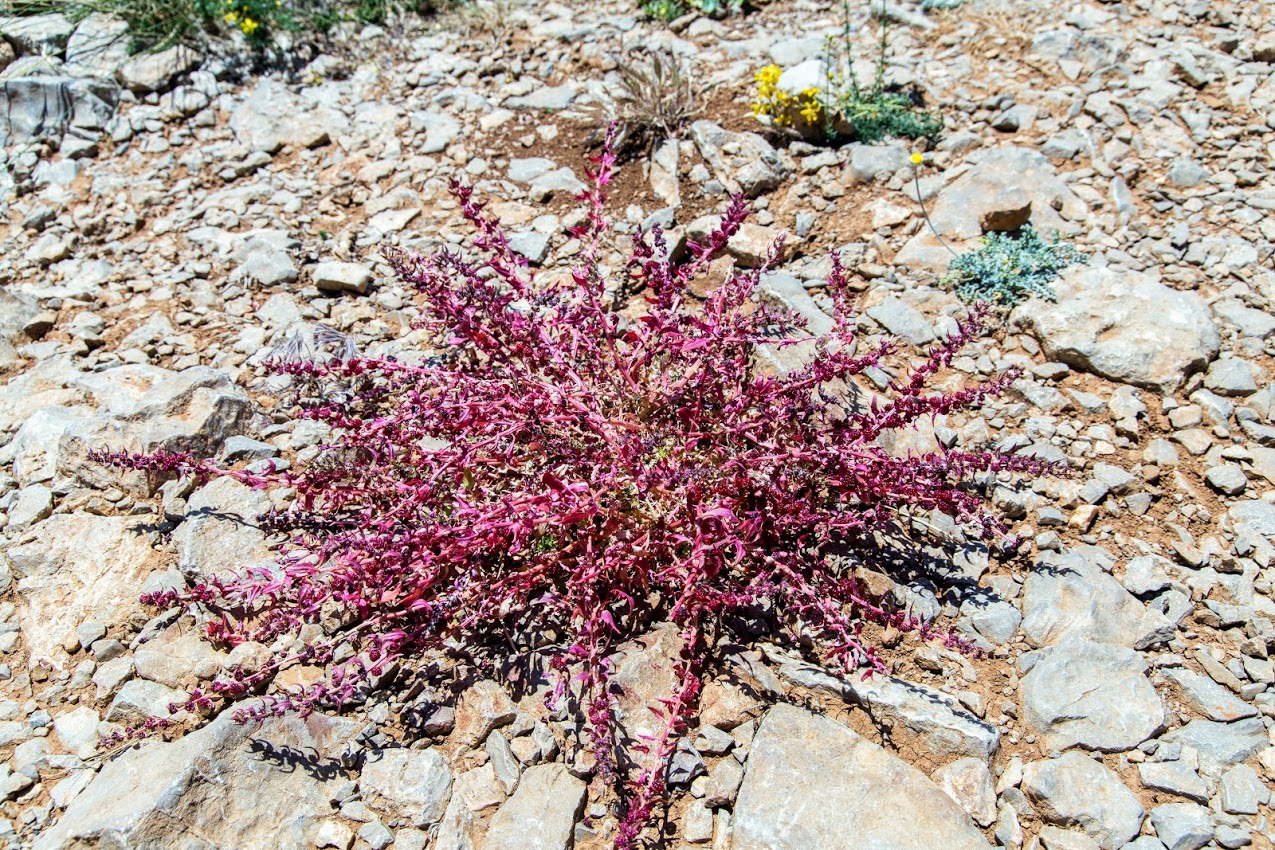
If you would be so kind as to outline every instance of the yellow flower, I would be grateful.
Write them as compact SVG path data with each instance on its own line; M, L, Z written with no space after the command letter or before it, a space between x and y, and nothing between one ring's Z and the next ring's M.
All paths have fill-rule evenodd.
M227 23L231 24L235 24L238 20L238 15L234 12L228 12L223 16L223 20Z
M755 80L764 86L772 86L777 83L782 73L778 65L770 64L759 70L755 75Z
M814 124L819 120L821 113L821 105L817 100L809 99L801 109L800 114L805 121L810 124Z
M259 28L260 24L252 18L246 18L240 23L240 28L244 34L250 36Z
M919 165L923 163L923 155L919 152L914 152L911 156L911 162L915 165Z

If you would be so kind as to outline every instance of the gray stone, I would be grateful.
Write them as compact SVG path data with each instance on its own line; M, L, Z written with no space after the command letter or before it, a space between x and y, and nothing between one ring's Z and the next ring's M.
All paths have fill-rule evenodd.
M740 191L752 199L777 187L787 175L787 170L775 149L762 137L754 133L739 133L728 131L711 122L702 120L691 124L690 136L714 174L730 191Z
M463 800L472 812L477 812L497 806L504 802L506 795L502 786L495 773L494 767L489 763L471 769L457 775L454 782L453 792Z
M61 135L70 127L97 132L105 127L115 112L119 97L119 87L111 81L67 76L45 75L8 78L0 87L0 145L18 144Z
M1021 219L1024 208L1030 211L1030 223L1042 234L1074 231L1076 226L1068 223L1082 221L1087 215L1087 206L1058 175L1045 156L1028 148L1006 147L971 155L974 166L939 192L930 211L930 219L943 238L956 250L975 247L975 240L983 234L985 223L1005 227ZM912 267L927 268L940 273L946 271L952 255L928 228L922 228L899 252L895 262Z
M1227 769L1246 760L1269 746L1265 727L1259 718L1250 718L1231 723L1223 723L1202 719L1196 719L1162 736L1162 740L1192 747L1198 752L1201 774L1217 776Z
M659 701L674 696L677 684L675 669L682 647L679 629L671 624L663 624L641 638L622 645L612 659L614 671L610 680L621 690L616 699L617 718L627 740L638 742L653 738L662 730L662 721L650 708L659 705ZM637 753L633 756L641 766L651 765L649 755Z
M515 253L526 258L529 262L535 265L541 265L549 254L550 242L550 235L532 230L522 230L509 236L509 247Z
M1029 300L1013 310L1011 324L1036 336L1048 357L1108 379L1166 392L1178 389L1190 374L1203 370L1218 353L1220 340L1205 302L1196 293L1176 291L1144 274L1094 266L1071 266L1063 272L1055 287L1058 301ZM1138 305L1157 304L1157 310L1146 310Z
M981 827L990 826L997 818L995 787L986 763L980 759L963 757L934 771L931 778L970 815L971 819Z
M226 661L226 654L216 650L207 640L195 633L182 634L171 628L138 647L134 655L134 665L136 674L143 679L154 681L176 689L189 688L198 680L210 680L219 673Z
M527 95L511 97L502 104L511 109L531 109L547 111L560 111L565 109L576 99L577 91L574 86L568 84L559 86L543 86Z
M229 124L237 139L251 150L274 153L285 147L302 148L316 147L330 141L332 137L349 133L352 124L341 112L330 106L309 101L293 92L277 80L266 78L258 82L233 109Z
M569 167L563 167L548 172L539 176L531 182L528 192L528 198L534 202L541 203L556 195L569 195L573 198L586 188L584 184Z
M969 614L971 624L980 635L995 644L1001 645L1009 643L1017 633L1022 620L1021 614L1016 606L1006 601L997 601L986 604L978 604Z
M936 335L932 327L920 312L900 299L892 297L867 310L868 315L882 325L893 335L903 337L916 346L922 346L934 340Z
M520 775L520 767L517 759L512 751L506 738L498 731L493 731L487 738L484 746L496 775L506 795L513 793L519 781Z
M8 527L16 529L32 525L46 518L51 514L53 506L53 493L49 488L41 484L34 484L23 488L8 510L9 518Z
M92 757L96 751L99 736L97 727L100 720L98 712L86 706L80 706L55 718L53 722L54 733L58 741L66 750L83 758Z
M1074 550L1064 553L1042 553L1023 586L1023 606L1024 618L1021 628L1033 648L1057 644L1070 635L1098 642L1133 647L1145 633L1148 610L1095 562Z
M1197 850L1213 839L1213 827L1209 810L1203 806L1193 803L1170 803L1158 806L1151 811L1150 819L1157 836L1168 850Z
M37 304L33 300L19 296L7 290L0 290L0 369L7 370L13 369L23 364L24 360L17 352L17 348L26 345L42 334L47 328L41 329L36 323L42 312Z
M19 16L8 16L0 18L0 37L12 44L19 56L39 55L57 55L62 53L75 27L65 15L56 12L42 14Z
M586 787L584 782L570 775L562 764L552 763L528 768L514 794L500 808L492 818L482 850L569 850L573 845L573 830L586 800Z
M1232 814L1255 815L1259 813L1259 806L1268 804L1270 800L1270 790L1253 768L1243 764L1239 764L1222 774L1220 781L1220 800L1223 810Z
M1231 357L1216 360L1210 366L1204 378L1204 386L1223 396L1241 397L1251 395L1259 389L1259 383L1264 377L1259 369L1254 364L1239 358Z
M159 474L109 469L86 459L89 449L106 449L150 453L160 449L189 451L198 456L216 456L224 439L243 429L252 413L252 405L245 392L229 380L224 372L200 365L177 373L151 366L127 365L79 376L75 382L104 408L97 417L75 419L65 424L61 434L56 434L56 473L102 489L113 486L141 496L152 494L160 482Z
M119 68L117 75L120 83L136 93L141 94L163 91L171 87L176 78L199 67L203 61L202 55L183 45L176 45L165 50L138 54L132 57Z
M250 253L246 260L237 270L239 276L245 277L265 287L274 287L297 280L299 276L299 270L286 252L275 248L263 248Z
M370 757L365 763L359 779L359 786L364 802L382 812L403 818L418 827L429 826L441 820L452 795L452 775L444 757L435 749L411 750L397 748L383 751L376 757Z
M818 716L782 703L771 709L762 721L752 745L745 778L734 809L730 846L734 850L867 850L872 847L894 850L988 850L987 842L962 808L919 771L830 718Z
M127 22L112 15L96 12L81 20L70 37L66 46L66 66L82 69L94 75L113 78L120 68L129 58L129 26Z
M508 180L518 183L530 183L541 176L557 169L558 165L554 160L542 157L510 159L507 171Z
M423 130L425 134L424 143L421 149L422 153L429 154L442 152L452 144L460 135L461 127L458 121L451 116L443 113L417 112L410 116L411 126L418 131Z
M731 807L735 802L744 774L743 766L734 758L728 758L720 761L709 774L707 783L704 788L705 792L704 800L706 805L712 808Z
M1171 667L1164 670L1164 676L1177 685L1184 702L1196 711L1211 720L1225 722L1251 717L1257 715L1257 709L1241 700L1211 678L1180 667Z
M880 179L887 179L908 166L910 153L907 145L896 141L880 144L870 144L853 143L848 146L848 169L852 178L858 182L868 182Z
M921 749L941 759L973 757L989 762L999 746L1000 734L995 728L960 709L958 701L951 696L926 686L879 674L864 680L856 675L844 679L847 695L864 706L877 724L890 727L892 736L899 740L913 739Z
M253 489L230 478L219 478L196 491L188 498L185 519L172 535L177 550L179 567L185 571L203 575L223 575L246 566L257 566L270 561L273 554L266 542L266 535L257 525L258 517L271 508L271 501L265 492Z
M456 706L454 727L451 734L451 740L460 747L471 748L483 743L494 729L507 725L515 720L517 710L508 695L497 681L486 679L476 683L463 693Z
M1040 831L1038 837L1044 850L1099 850L1099 844L1087 835L1071 830L1067 830L1052 826L1043 826Z
M1095 840L1103 850L1115 850L1138 835L1145 813L1136 796L1124 785L1119 776L1095 760L1072 750L1057 759L1032 762L1023 767L1022 789L1047 823L1076 827Z
M1192 188L1208 180L1210 176L1209 171L1198 162L1188 159L1176 159L1168 169L1168 180L1171 185L1177 188Z
M1205 474L1205 481L1215 490L1226 495L1235 496L1243 493L1247 486L1248 480L1243 470L1239 465L1231 463L1223 463L1210 467Z
M7 553L17 582L19 603L18 612L32 662L40 659L54 661L61 657L60 644L79 624L89 619L109 623L123 621L134 608L154 555L146 537L135 532L136 518L96 516L78 513L54 515L31 528L32 539L24 544L10 547Z
M666 208L676 209L681 203L679 172L679 142L675 139L669 139L662 143L651 156L648 179L653 193Z
M363 825L358 831L358 837L373 850L384 850L394 839L393 833L380 822L374 820Z
M1209 787L1199 775L1186 762L1185 761L1145 762L1138 765L1140 781L1145 787L1171 793L1201 802L1207 802L1209 798Z
M1135 595L1141 597L1157 594L1170 586L1172 581L1166 569L1171 565L1167 559L1154 555L1148 555L1130 559L1125 567L1125 574L1122 583L1126 590Z
M174 716L174 712L170 711L170 706L185 702L186 694L158 683L139 679L134 679L125 683L108 708L105 719L109 722L133 725L140 725L153 718L168 718Z
M1070 638L1064 642L1042 651L1043 656L1023 679L1020 688L1023 723L1042 734L1046 748L1064 750L1076 746L1108 752L1117 752L1132 749L1161 730L1165 722L1165 706L1145 674L1146 665L1139 653L1127 647L1095 643L1081 638Z
M346 291L365 294L372 278L372 270L359 264L333 261L317 264L312 271L312 280L318 289L330 291Z
M1275 540L1275 505L1261 500L1247 500L1233 503L1228 510L1228 514L1237 532L1249 531Z
M1215 315L1223 322L1237 327L1243 336L1266 339L1275 334L1275 317L1269 313L1246 306L1243 302L1235 299L1223 299L1210 304Z
M72 801L60 820L36 839L36 850L76 850L87 847L151 848L206 847L311 847L320 822L330 811L328 783L266 753L301 752L329 761L339 754L355 731L351 722L314 714L304 720L290 717L240 725L227 712L208 725L172 743L151 742L108 761L94 781ZM253 752L251 739L267 743L269 750Z

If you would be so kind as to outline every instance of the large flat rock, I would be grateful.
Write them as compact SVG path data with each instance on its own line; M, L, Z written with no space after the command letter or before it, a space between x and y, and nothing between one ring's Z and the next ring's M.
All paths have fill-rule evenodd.
M731 850L933 850L989 850L989 845L966 812L931 780L906 763L837 722L782 703L771 709L760 724L736 803Z
M1023 679L1020 690L1024 722L1044 736L1046 748L1063 750L1076 746L1095 750L1116 752L1132 749L1164 727L1166 707L1145 674L1147 666L1141 655L1130 648L1075 638L1043 651L1044 655Z
M1165 392L1177 390L1191 373L1204 370L1218 354L1220 339L1205 301L1195 293L1177 291L1142 273L1090 266L1073 266L1064 271L1055 286L1057 302L1034 299L1024 302L1011 314L1011 324L1036 336L1045 354L1052 360L1116 381Z
M34 845L39 850L82 850L86 848L189 848L312 847L321 819L334 812L330 800L343 772L329 768L357 730L353 722L313 714L304 720L294 717L240 725L227 712L209 725L173 743L151 742L110 762Z

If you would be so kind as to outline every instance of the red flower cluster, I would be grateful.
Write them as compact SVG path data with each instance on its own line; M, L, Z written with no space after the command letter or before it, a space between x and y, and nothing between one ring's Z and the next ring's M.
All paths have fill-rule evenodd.
M228 469L188 456L99 456L119 465L204 477L224 474L256 487L290 487L297 495L291 508L264 518L289 539L277 565L148 600L161 604L200 602L216 615L211 637L233 644L247 639L267 643L320 622L328 635L278 658L262 671L211 686L220 696L244 695L295 661L327 666L325 682L258 702L246 717L356 703L393 666L429 653L494 670L512 659L557 678L548 698L573 700L592 742L600 775L616 786L624 807L616 847L631 848L665 792L665 769L621 772L607 661L618 645L667 620L679 626L684 642L676 692L658 708L666 732L637 746L664 766L694 714L701 678L711 672L716 642L743 615L765 612L780 634L801 635L820 663L843 673L884 668L859 631L864 619L932 632L865 594L851 573L854 565L883 568L878 534L911 535L913 518L937 509L984 539L1004 532L972 478L988 472L1050 473L1058 470L1036 460L987 452L941 451L898 458L882 447L883 437L927 417L976 406L1006 385L1012 374L954 391L927 392L927 384L980 329L976 314L911 367L892 341L859 352L845 272L835 260L826 286L837 308L832 332L812 340L799 317L757 299L761 269L733 275L700 304L687 290L746 218L744 202L736 198L711 236L675 263L658 227L636 241L622 288L645 295L645 308L635 320L612 310L599 248L606 231L602 196L614 164L609 151L594 160L581 258L569 281L538 281L464 185L453 189L476 232L473 255L446 248L427 258L392 250L388 260L419 295L436 347L418 363L346 355L275 363L300 388L298 416L328 423L336 435L315 461L266 475ZM856 399L854 376L887 360L899 362L905 376L870 404ZM804 341L814 350L798 371L775 375L758 366L758 350Z

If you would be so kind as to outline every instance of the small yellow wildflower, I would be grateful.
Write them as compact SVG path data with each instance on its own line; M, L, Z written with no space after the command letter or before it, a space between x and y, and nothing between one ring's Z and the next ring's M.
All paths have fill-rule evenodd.
M237 23L238 19L238 15L234 12L227 12L223 17L223 19L226 23L233 24Z
M773 87L778 81L782 73L779 66L774 64L770 64L759 70L755 75L755 80L764 87Z
M809 124L814 124L818 122L822 112L822 106L818 100L812 97L807 99L800 111L801 117Z
M251 36L260 26L259 22L251 18L245 18L240 24L241 31L246 35Z
M914 152L911 156L911 162L915 165L921 165L923 162L923 155L919 152Z

